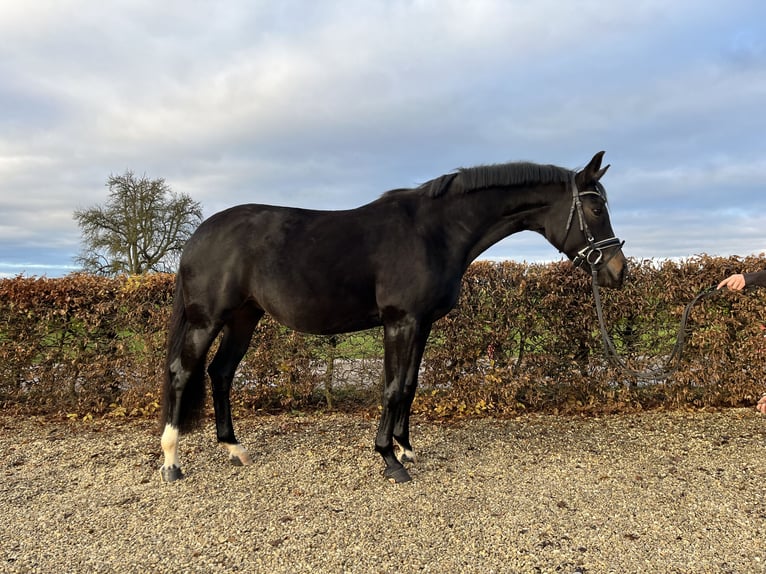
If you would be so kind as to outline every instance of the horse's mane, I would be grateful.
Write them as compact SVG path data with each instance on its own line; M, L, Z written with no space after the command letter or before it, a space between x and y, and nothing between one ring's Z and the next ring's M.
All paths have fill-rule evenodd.
M440 176L424 183L413 189L398 189L387 192L383 196L387 196L406 192L410 192L434 198L440 197L448 193L465 193L497 186L511 186L529 184L572 183L576 172L553 165L545 165L528 162L514 162L501 164L484 165L468 168L460 168L454 172Z

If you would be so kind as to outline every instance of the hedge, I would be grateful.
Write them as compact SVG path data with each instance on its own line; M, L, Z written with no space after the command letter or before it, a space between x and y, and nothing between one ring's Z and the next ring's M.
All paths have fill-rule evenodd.
M741 293L719 292L695 306L689 322L687 342L679 369L664 380L642 381L611 366L604 358L588 276L566 262L535 264L478 262L465 275L459 304L450 314L435 323L422 365L420 391L413 410L431 417L502 416L532 411L599 413L654 408L722 407L752 404L763 391L766 372L766 290L748 289ZM0 280L0 409L34 413L60 414L72 417L152 415L157 409L174 276L165 274L110 278L77 274L55 279L19 277ZM340 407L366 408L375 404L381 388L381 329L330 337L311 336L293 332L266 318L261 322L236 377L233 398L236 414L248 411ZM679 261L630 260L630 274L622 290L601 290L606 321L619 352L633 369L642 370L662 363L672 348L683 308L697 294L731 273L766 268L766 257L762 256L719 258L702 255Z

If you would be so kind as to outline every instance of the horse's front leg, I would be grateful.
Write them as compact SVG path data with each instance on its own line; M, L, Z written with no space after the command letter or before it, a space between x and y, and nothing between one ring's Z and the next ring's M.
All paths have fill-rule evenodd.
M386 465L383 476L397 483L407 482L412 479L402 463L415 460L409 437L409 412L416 388L418 372L428 334L430 330L430 325L425 326L414 318L407 316L402 319L384 325L384 347L385 383L383 394L381 419L375 442L375 448L382 456ZM394 439L401 449L400 458L396 456Z
M410 440L410 419L411 409L415 396L418 382L419 370L422 359L423 350L430 332L430 324L421 326L420 337L422 341L422 346L413 371L408 372L408 376L403 389L403 399L396 414L393 435L394 440L399 447L397 453L397 457L401 463L416 462L417 458L412 447Z
M245 449L237 440L234 431L231 410L230 394L232 383L236 369L247 350L255 326L262 313L255 316L250 313L243 313L230 321L224 329L221 343L208 369L212 384L217 440L228 455L229 460L234 466L239 466L252 464L252 459Z

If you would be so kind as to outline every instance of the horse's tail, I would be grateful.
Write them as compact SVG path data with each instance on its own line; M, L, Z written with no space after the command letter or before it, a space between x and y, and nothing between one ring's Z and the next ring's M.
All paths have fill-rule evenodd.
M178 376L183 355L189 324L183 294L181 274L177 272L172 312L167 335L167 350L162 389L162 404L160 421L160 430L167 424L175 426L182 432L186 432L198 426L203 413L205 398L205 379L204 374L205 356L192 358L194 365L181 389L180 396L180 404L176 404L179 399L173 380L173 370ZM177 361L174 367L170 366Z

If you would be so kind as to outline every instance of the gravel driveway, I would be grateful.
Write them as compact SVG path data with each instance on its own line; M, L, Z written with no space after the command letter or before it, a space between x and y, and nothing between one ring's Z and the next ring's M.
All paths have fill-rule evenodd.
M766 422L753 411L737 409L714 413L656 413L589 418L527 416L512 420L479 420L447 425L415 420L412 436L421 461L411 466L413 482L396 486L382 480L382 462L371 446L377 420L364 414L252 417L235 423L256 464L240 468L230 466L215 445L213 423L208 420L203 431L182 438L180 453L185 479L169 485L159 483L160 443L149 421L73 423L0 417L2 476L0 487L0 572L320 572L399 573L418 572L743 573L766 572Z

